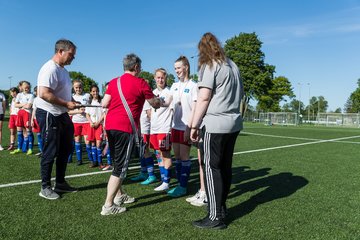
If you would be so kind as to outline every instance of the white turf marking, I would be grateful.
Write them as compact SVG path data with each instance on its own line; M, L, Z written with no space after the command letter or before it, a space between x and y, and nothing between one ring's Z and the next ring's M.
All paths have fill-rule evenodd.
M31 184L36 183L41 183L41 180L32 180L30 181L26 181L14 183L5 184L1 184L0 187L1 188L11 187L15 186ZM94 175L107 173L113 171L111 170L107 170L105 171L94 172L79 174L71 175L64 177L67 179L75 178L79 177L88 176ZM132 167L127 168L130 170L141 168L140 167L140 166L136 166ZM55 177L54 177L50 179L53 181L55 180Z
M247 151L233 153L236 155L250 153L265 151L273 150L278 149L294 147L316 144L330 142L337 142L338 144L338 141L347 139L358 138L360 137L360 135L358 136L353 136L340 138L324 140L320 140L316 141L303 143L295 144L281 146L268 148L251 150Z
M301 140L314 141L318 141L322 139L319 139L303 138L297 137L283 136L275 135L265 134L257 133L245 132L241 132L240 135L242 134L246 134L258 136L272 137L277 138L283 138L290 139Z
M285 136L275 135L265 134L257 133L245 132L241 132L241 134L245 134L258 136L271 137L277 138L292 139L297 140L314 141L321 141L325 139L321 139L305 138L297 137ZM360 142L345 141L341 141L334 139L333 138L332 142L342 143L359 144L360 144ZM359 137L357 136L356 136L354 137Z
M334 139L322 140L318 140L311 142L295 144L280 146L268 148L258 149L240 152L234 152L234 155L244 154L258 152L273 150L285 148L297 147L307 145L317 144L321 143L332 142L337 142L341 140L357 138L360 138L360 134L359 136L355 136L339 138ZM29 181L26 181L14 183L4 184L0 184L0 188L12 187L16 186L25 185L36 183L41 183L41 180L33 180ZM111 170L106 170L108 171L103 171L87 173L79 174L72 175L66 176L66 179L88 176L107 173L113 171ZM130 167L128 168L129 170L138 169L141 167L139 166L133 166L135 167ZM194 158L190 160L195 160L198 158ZM55 181L55 178L50 179ZM300 138L304 141L306 139ZM261 135L259 134L253 134L256 135ZM310 140L312 139L308 139L306 140Z

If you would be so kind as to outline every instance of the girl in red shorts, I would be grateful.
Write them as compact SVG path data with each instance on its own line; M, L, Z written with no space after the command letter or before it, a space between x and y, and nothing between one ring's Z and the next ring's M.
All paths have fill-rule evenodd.
M71 110L68 112L71 117L72 121L74 125L74 138L75 142L74 144L76 155L78 165L82 165L82 151L81 138L83 135L86 146L86 150L88 155L89 160L92 161L91 145L88 142L86 137L87 131L89 124L88 120L86 117L85 108L84 107ZM73 89L75 93L72 96L75 101L81 104L88 104L90 96L89 93L83 93L83 85L81 80L75 79L73 82Z
M171 156L171 146L170 135L172 120L172 112L171 107L167 106L163 106L156 110L153 107L151 110L151 121L150 142L150 146L156 151L162 183L153 190L158 191L165 191L169 189L169 187L171 172L170 172L172 163ZM154 78L156 83L156 88L153 92L155 96L159 97L164 102L169 102L172 97L169 89L166 84L167 77L167 73L165 69L160 68L155 70Z
M15 148L15 143L17 130L16 125L17 116L19 109L15 107L16 99L16 97L19 92L18 88L14 87L13 86L10 90L10 94L12 98L12 100L10 106L10 117L8 125L8 127L10 131L10 144L8 149L6 150L14 150Z
M22 152L27 152L27 155L31 155L32 151L33 135L30 120L31 122L32 103L33 105L34 95L30 92L31 88L30 83L26 81L22 81L21 88L22 86L23 91L16 96L15 107L19 108L16 125L17 126L18 144L18 148L11 152L10 154L14 154Z
M85 110L87 118L89 122L88 132L87 139L91 145L92 155L92 162L90 167L94 167L99 166L101 170L104 167L102 163L102 151L101 146L103 135L103 128L102 124L104 119L104 112L101 106L101 98L99 94L99 89L97 85L92 85L90 89L90 105L94 106L96 107L87 107Z

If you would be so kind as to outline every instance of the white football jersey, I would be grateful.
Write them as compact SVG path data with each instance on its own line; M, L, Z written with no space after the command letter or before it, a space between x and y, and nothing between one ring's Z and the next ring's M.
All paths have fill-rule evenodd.
M178 130L185 131L187 125L192 113L192 105L197 99L197 90L198 92L197 83L191 80L184 82L178 81L171 86L170 93L173 98L171 107L174 109L173 123L172 128Z
M15 99L16 103L22 103L20 104L26 103L30 103L32 104L34 100L34 95L31 93L26 93L22 92L18 94L17 93L16 101ZM31 113L32 109L33 108L29 109L21 108L22 109L30 113Z
M80 104L89 104L90 93L86 93L82 95L77 95L75 94L72 96L73 98L76 102L80 102ZM88 121L86 117L86 113L84 112L85 113L74 114L72 117L72 121L75 123L87 123Z
M151 134L167 133L170 132L172 121L172 112L171 107L161 107L157 109L152 108L151 111ZM162 99L166 102L171 98L171 94L169 88L165 88L161 90L157 89L153 90L154 95Z

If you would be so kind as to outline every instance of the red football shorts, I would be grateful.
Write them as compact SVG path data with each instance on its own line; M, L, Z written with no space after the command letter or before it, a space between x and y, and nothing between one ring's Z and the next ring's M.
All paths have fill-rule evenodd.
M29 113L23 109L20 109L18 112L18 114L16 124L17 127L30 128L30 113Z
M89 133L88 132L89 123L73 123L74 125L74 136L85 136Z
M151 134L150 137L150 147L154 149L154 150L169 151L171 150L171 138L169 133L165 134Z

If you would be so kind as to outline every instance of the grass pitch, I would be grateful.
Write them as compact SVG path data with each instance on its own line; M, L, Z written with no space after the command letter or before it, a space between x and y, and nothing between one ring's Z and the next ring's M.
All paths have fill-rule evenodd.
M73 163L68 165L67 175L71 184L81 189L76 193L63 194L61 200L51 201L39 197L40 184L39 159L35 156L28 156L24 154L10 155L8 151L0 151L0 239L257 239L360 239L360 191L360 168L359 159L360 129L313 127L300 126L296 127L265 126L260 124L245 124L245 128L239 136L234 150L232 186L228 200L229 216L227 220L228 228L222 231L195 229L190 223L206 215L206 209L192 206L185 201L185 197L175 199L167 197L166 193L157 193L152 190L157 185L145 186L127 180L124 186L128 194L137 198L135 203L128 205L128 211L123 214L112 216L101 216L100 211L105 199L107 182L110 172L101 172L97 169L90 169L87 165L77 166ZM190 196L197 191L199 184L196 161L194 159L188 192ZM133 160L128 173L128 179L138 173L138 161ZM3 147L8 141L7 122L4 122ZM196 152L192 149L192 156L196 159ZM174 179L171 184L177 184Z

